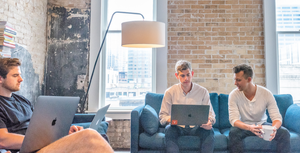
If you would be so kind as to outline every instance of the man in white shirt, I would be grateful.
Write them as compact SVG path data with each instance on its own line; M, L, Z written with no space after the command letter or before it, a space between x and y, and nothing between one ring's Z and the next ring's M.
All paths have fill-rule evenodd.
M165 91L165 92L160 111L159 116L161 124L164 125L168 124L165 129L166 152L171 153L175 153L179 152L179 149L177 141L178 137L182 135L192 135L199 136L201 140L200 148L200 152L205 153L212 153L214 148L214 134L212 126L215 122L215 114L212 107L208 91L203 87L199 85L192 82L192 78L194 74L192 70L191 63L187 61L181 60L176 63L175 70L176 71L175 75L177 79L178 79L180 83L174 85ZM210 105L209 118L207 123L200 126L196 126L192 128L188 127L174 125L170 125L171 115L171 108L172 104L200 105Z
M269 90L261 86L254 84L252 80L253 76L253 71L251 67L245 64L241 64L233 68L235 84L238 87L232 91L229 95L229 118L230 122L233 127L230 129L229 138L229 149L231 153L243 153L243 140L248 136L257 136L262 138L261 134L262 125L273 125L273 132L271 135L270 141L275 140L277 141L277 152L284 153L290 153L290 136L288 130L282 126L282 117L277 106L277 104L273 95ZM268 123L267 121L266 108L268 110L272 123Z

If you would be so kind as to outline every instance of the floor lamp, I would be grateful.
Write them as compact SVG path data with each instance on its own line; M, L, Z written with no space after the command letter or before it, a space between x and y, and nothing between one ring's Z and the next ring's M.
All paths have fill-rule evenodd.
M165 24L161 22L151 21L146 21L142 20L144 21L134 21L126 22L122 23L122 47L141 48L153 48L164 47L165 45ZM80 112L81 113L85 113L84 109L86 101L90 87L93 77L95 69L97 63L104 43L112 20L114 15L118 13L124 14L128 14L141 15L144 20L144 16L140 13L130 12L123 12L117 11L112 14L110 21L106 30L99 50L97 55L91 75L87 91L82 98L82 99L79 106Z

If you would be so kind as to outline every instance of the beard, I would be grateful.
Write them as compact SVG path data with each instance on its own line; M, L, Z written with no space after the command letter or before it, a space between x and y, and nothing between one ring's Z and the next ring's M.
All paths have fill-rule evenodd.
M15 85L15 86L11 84L9 84L5 82L3 82L2 87L12 92L15 92L20 90L20 86Z

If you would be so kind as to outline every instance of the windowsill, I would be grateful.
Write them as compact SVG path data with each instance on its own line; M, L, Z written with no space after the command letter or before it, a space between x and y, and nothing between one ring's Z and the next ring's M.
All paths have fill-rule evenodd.
M108 110L105 116L114 119L112 120L117 119L131 119L131 111L133 110ZM91 111L87 111L87 113L95 113L97 112Z

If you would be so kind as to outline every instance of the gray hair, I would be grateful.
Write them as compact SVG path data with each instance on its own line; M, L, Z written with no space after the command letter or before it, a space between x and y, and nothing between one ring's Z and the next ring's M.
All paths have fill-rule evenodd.
M179 71L182 72L184 70L190 69L188 70L192 71L192 67L190 62L185 60L181 60L177 61L177 62L175 66L175 70L177 74Z
M238 72L243 71L244 73L244 75L243 75L246 80L248 77L254 78L253 77L253 71L252 67L246 64L242 64L238 65L233 68L233 72L236 73L240 73Z

